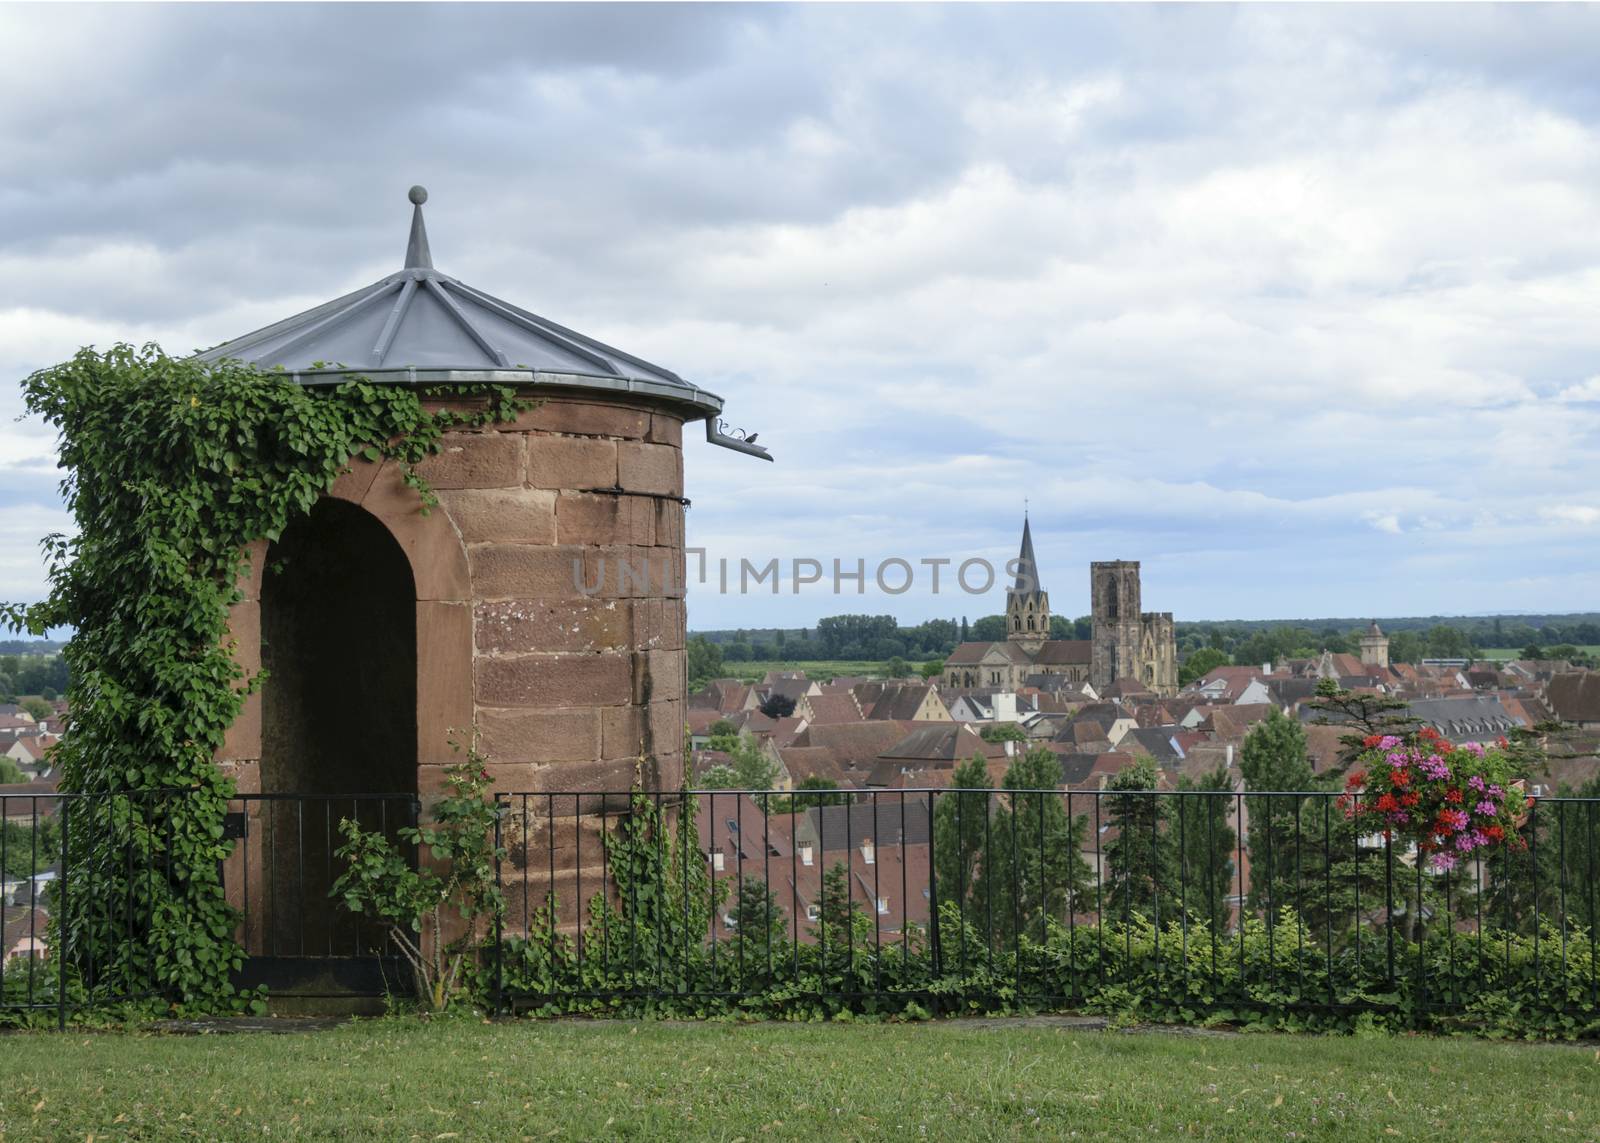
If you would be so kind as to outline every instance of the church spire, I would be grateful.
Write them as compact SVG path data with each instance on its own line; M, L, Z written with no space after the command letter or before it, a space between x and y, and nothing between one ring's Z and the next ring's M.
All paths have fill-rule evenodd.
M1007 591L1007 622L1008 640L1023 644L1036 650L1048 637L1050 622L1048 595L1043 591L1031 533L1031 527L1026 511L1014 585Z
M1040 586L1037 562L1035 556L1029 519L1025 510L1025 519L1018 562L1019 570L1012 589L1012 593L1025 592L1037 592Z

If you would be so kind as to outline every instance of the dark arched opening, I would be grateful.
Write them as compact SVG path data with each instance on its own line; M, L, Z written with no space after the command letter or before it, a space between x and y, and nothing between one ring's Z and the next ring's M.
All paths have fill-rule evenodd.
M255 884L246 888L252 954L276 958L359 957L378 951L382 934L331 904L328 893L339 871L340 822L347 818L397 839L399 829L414 822L417 773L417 652L415 587L405 552L381 522L357 506L335 499L322 499L268 548L261 598L262 665L267 675L262 694L261 791L253 835ZM343 986L319 979L309 987L338 991ZM280 982L308 987L298 976Z
M262 789L267 793L354 794L414 792L416 777L416 693L417 661L414 581L405 554L380 521L344 500L323 499L269 548L262 594L262 663L268 674L263 693Z

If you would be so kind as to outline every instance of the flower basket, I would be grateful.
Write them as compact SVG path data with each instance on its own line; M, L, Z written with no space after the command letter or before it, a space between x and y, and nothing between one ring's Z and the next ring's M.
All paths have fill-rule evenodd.
M1368 737L1342 799L1347 815L1380 823L1384 836L1411 840L1434 871L1447 872L1464 859L1484 857L1501 845L1526 846L1517 829L1527 816L1527 799L1502 739L1488 748L1478 743L1451 744L1429 727L1407 738L1390 735Z

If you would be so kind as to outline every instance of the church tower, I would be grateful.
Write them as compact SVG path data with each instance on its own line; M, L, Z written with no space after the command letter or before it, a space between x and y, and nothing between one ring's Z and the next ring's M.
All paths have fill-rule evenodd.
M1360 653L1361 661L1364 665L1387 668L1389 664L1389 640L1374 619L1367 631L1360 639Z
M1096 688L1101 690L1120 679L1140 680L1139 666L1143 639L1141 619L1140 566L1138 561L1119 561L1091 562L1091 599L1092 621L1091 681Z
M1026 513L1015 581L1007 596L1006 613L1008 640L1023 644L1033 651L1049 637L1050 617L1048 595L1042 588L1028 519Z

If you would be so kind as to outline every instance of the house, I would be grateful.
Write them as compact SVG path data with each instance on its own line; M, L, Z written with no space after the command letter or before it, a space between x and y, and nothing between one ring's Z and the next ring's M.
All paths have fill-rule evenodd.
M1412 701L1407 712L1423 724L1433 728L1450 741L1457 744L1470 741L1485 742L1495 739L1524 724L1507 710L1496 695L1474 695L1468 696Z
M926 722L931 721L951 722L951 716L935 685L925 682L891 682L866 683L852 689L852 694L868 719Z
M831 724L862 721L865 717L859 702L850 690L824 692L803 697L797 705L796 711L804 716L810 724Z
M1567 672L1553 675L1547 685L1545 698L1554 715L1562 721L1573 724L1583 730L1600 730L1600 672Z
M882 752L891 748L918 726L914 723L889 721L863 721L851 723L810 725L794 739L792 746L822 748L829 752L842 778L840 784L846 788L863 786Z
M970 692L954 696L949 700L948 707L951 718L955 721L966 722L1016 722L1023 721L1024 716L1033 712L1033 708L1015 692L993 692Z
M918 727L881 753L867 779L867 786L883 788L906 788L921 784L948 786L950 773L961 763L977 755L988 760L991 780L998 786L1015 752L1016 742L992 743L985 740L970 725L963 723L946 723ZM911 781L913 775L926 781Z
M41 908L22 906L7 906L0 910L0 961L9 964L13 959L32 956L42 958L48 954L47 938L49 929L49 918Z
M1222 666L1214 669L1185 690L1185 695L1196 695L1211 703L1256 704L1271 702L1272 696L1268 686L1268 672L1254 667Z

